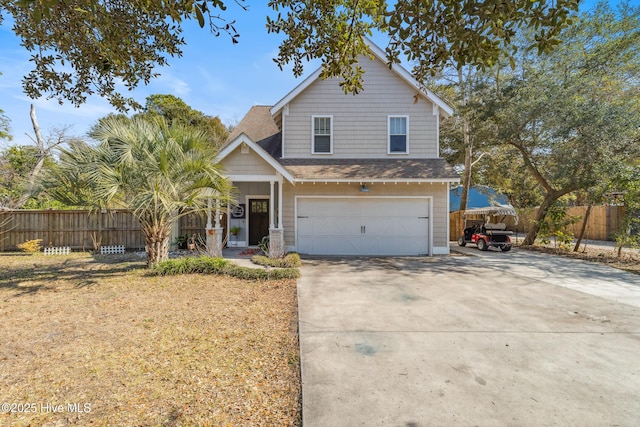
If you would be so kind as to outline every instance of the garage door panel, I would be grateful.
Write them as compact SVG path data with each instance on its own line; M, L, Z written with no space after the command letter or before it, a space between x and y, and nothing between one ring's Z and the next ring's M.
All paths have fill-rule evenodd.
M360 220L363 224L365 233L370 236L392 235L395 231L395 222L397 221L392 218L388 217L377 218L369 216L364 216Z
M302 198L297 201L298 222L297 227L297 250L302 253L325 255L406 255L425 254L429 252L429 200L425 198L404 198L330 199Z
M299 247L298 250L300 253L304 253L320 255L341 255L354 253L358 251L360 246L360 243L358 238L343 236L323 236L311 238L309 237L299 237L298 242ZM336 253L336 248L344 248L337 252Z
M396 243L396 239L392 237L374 236L369 236L362 239L362 243L361 247L365 253L373 255L379 255L400 254L402 248L397 247Z
M394 224L395 228L395 233L400 236L410 236L420 234L426 234L428 231L428 218L414 218L407 218L402 221L398 221Z
M408 217L406 216L399 216L395 217L387 217L383 218L369 217L363 217L361 220L365 226L367 235L386 236L390 235L397 236L413 236L419 234L426 234L428 230L428 218L419 218L415 216Z

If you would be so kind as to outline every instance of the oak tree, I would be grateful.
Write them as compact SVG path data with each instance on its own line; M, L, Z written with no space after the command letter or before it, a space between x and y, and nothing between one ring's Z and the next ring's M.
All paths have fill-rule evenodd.
M516 71L503 81L498 97L494 101L495 114L493 119L498 129L497 138L515 150L530 176L537 182L543 199L537 213L536 222L525 238L524 244L533 244L540 225L550 208L562 197L580 190L586 191L613 177L612 172L618 165L636 161L640 155L640 80L640 52L636 49L640 42L640 8L623 4L615 11L603 2L597 8L581 15L576 25L563 31L560 37L563 43L551 53L543 56L522 55Z
M364 36L371 36L374 31L388 34L390 42L386 48L390 63L398 62L403 55L416 64L413 71L419 82L453 58L457 64L484 67L493 65L502 54L515 54L514 37L520 28L529 27L536 33L529 47L545 53L558 43L557 35L570 21L572 11L577 10L578 0L483 0L428 0L424 1L400 0L389 2L381 0L273 0L268 3L275 15L266 19L268 32L285 34L275 61L281 67L292 62L295 76L303 74L304 59L322 59L324 77L340 76L345 92L357 93L362 87L363 71L357 64L359 55L368 53ZM67 100L78 107L89 94L96 93L121 110L139 104L119 92L115 84L120 82L129 90L157 75L157 68L168 63L170 57L179 57L186 42L183 33L186 21L197 21L201 27L207 26L215 35L228 34L233 43L240 41L234 25L236 16L249 5L243 0L181 0L175 1L120 0L0 0L0 21L3 14L12 17L13 30L30 53L34 67L23 79L24 90L32 98L45 95L62 101Z
M194 109L188 105L181 99L173 95L167 94L155 94L147 97L145 106L143 112L139 113L138 115L150 118L161 116L166 120L169 125L178 124L192 126L202 130L205 132L212 146L219 147L224 143L229 135L229 132L218 116L209 116L198 110Z

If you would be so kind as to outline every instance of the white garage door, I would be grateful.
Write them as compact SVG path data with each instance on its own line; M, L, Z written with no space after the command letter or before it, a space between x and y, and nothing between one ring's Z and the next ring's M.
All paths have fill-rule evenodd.
M322 255L424 255L429 253L429 199L421 198L368 198L364 199L340 198L297 198L297 249L300 253Z

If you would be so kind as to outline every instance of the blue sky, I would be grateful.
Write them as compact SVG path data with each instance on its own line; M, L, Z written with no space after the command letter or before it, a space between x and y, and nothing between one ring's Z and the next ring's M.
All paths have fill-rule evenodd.
M237 21L236 28L240 34L240 43L234 46L226 35L215 37L206 29L200 29L196 24L190 24L185 32L187 45L183 47L183 57L169 59L170 66L156 70L162 74L147 86L141 86L129 94L142 104L146 97L152 94L171 94L179 97L193 108L213 116L219 116L224 124L237 124L252 105L273 105L297 85L303 78L295 79L290 68L281 71L272 60L276 55L281 36L267 33L265 26L266 16L275 14L264 2L252 2L248 11L242 11L230 1L227 16ZM68 136L82 136L97 119L115 111L107 102L95 96L89 97L86 103L78 108L66 103L60 106L57 101L44 98L31 100L22 91L21 79L30 71L29 55L12 32L10 22L5 19L0 30L0 107L11 121L11 133L14 139L10 142L0 140L0 148L14 144L33 144L26 134L34 136L29 117L30 104L34 103L40 126L45 137L52 129L70 126ZM313 72L319 63L305 67L305 76ZM385 47L385 40L383 36L373 38L381 47ZM583 8L595 4L592 0L583 1Z

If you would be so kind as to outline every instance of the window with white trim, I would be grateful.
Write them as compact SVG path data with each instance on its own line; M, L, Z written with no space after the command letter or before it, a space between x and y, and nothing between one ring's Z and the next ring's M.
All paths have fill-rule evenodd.
M388 116L388 154L401 154L408 153L408 116Z
M332 154L332 116L312 116L312 152L315 154Z

